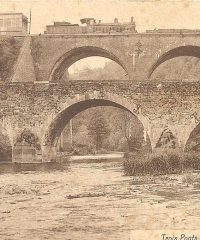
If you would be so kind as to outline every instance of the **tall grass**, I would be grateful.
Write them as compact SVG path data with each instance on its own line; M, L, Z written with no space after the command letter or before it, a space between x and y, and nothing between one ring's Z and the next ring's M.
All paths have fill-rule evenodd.
M188 170L200 170L200 154L194 152L186 153L182 152L178 150L157 150L156 152L144 155L140 153L130 153L126 155L124 162L124 171L126 175L141 175L150 174L154 175L171 174L178 174Z

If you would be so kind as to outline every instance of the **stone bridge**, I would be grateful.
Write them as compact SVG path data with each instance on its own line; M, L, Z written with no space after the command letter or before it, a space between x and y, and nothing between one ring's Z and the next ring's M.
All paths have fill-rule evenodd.
M189 33L146 33L124 34L113 34L69 35L46 35L22 37L14 37L17 39L23 39L24 43L21 50L15 69L15 73L12 77L12 82L25 81L41 81L58 82L62 77L66 69L70 67L72 64L81 59L92 56L99 56L108 58L119 64L125 71L130 80L136 82L149 81L153 72L163 63L173 58L181 56L189 56L200 57L200 34L191 32ZM1 37L2 39L7 37Z
M32 36L30 44L32 58L35 69L35 78L39 81L46 81L55 82L59 81L65 70L77 61L83 58L91 56L102 56L110 59L121 65L126 72L130 80L137 81L145 81L150 79L152 74L157 68L161 64L166 61L179 56L189 56L200 57L200 35L190 33L186 34L177 34L173 33L169 34L141 33L142 34L104 35L79 35L69 36L65 35L61 36L51 35Z
M200 117L199 101L200 91L200 83L196 82L189 83L183 82L165 82L163 78L159 83L151 82L151 75L162 63L176 57L183 56L189 56L200 57L200 34L192 33L148 33L96 35L50 35L30 36L24 37L18 36L12 37L21 43L18 57L13 65L10 76L9 83L1 85L0 96L1 100L0 104L1 130L2 134L8 137L12 149L16 149L22 133L27 130L33 134L28 141L33 141L33 137L37 138L37 149L42 155L42 161L51 161L55 159L56 151L56 143L61 132L69 120L78 113L93 106L113 106L127 110L136 116L143 124L144 132L150 139L153 150L163 130L167 128L172 132L177 139L180 147L184 149L193 130L197 127ZM59 82L66 69L79 60L90 56L100 56L108 58L119 64L126 71L129 81L76 81L63 83ZM5 43L8 37L1 36L0 41ZM16 160L17 151L13 151L12 159Z
M55 160L56 154L56 143L61 132L70 119L83 110L96 106L112 106L126 110L134 114L143 125L145 134L148 134L153 150L164 129L169 128L177 139L180 147L184 149L192 131L198 126L197 116L200 115L200 82L188 83L182 83L178 82L170 83L140 83L136 84L131 81L72 81L64 84L58 83L42 83L38 82L32 83L13 83L1 85L0 100L0 116L1 134L8 137L11 146L14 150L18 145L19 139L24 130L30 131L38 140L39 147L38 154L42 154L42 161L51 161ZM17 151L13 151L13 161L20 161L17 156L19 155ZM40 161L36 159L33 161Z

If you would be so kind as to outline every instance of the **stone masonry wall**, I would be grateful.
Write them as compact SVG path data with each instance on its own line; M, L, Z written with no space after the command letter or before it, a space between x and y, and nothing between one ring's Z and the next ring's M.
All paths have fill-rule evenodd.
M200 46L200 34L154 34L140 33L142 34L118 35L100 35L66 36L68 35L58 36L54 35L50 36L40 35L42 36L32 36L32 41L31 50L36 72L36 77L38 81L49 81L52 72L55 68L59 70L59 63L64 55L78 48L82 48L90 46L105 50L106 51L117 58L124 65L131 80L138 82L147 80L147 79L152 67L161 56L172 49L182 46ZM87 51L80 56L87 57L88 52ZM73 55L71 62L73 63Z
M191 131L197 124L193 118L194 113L200 117L200 83L180 83L144 84L134 84L130 81L124 82L107 81L99 82L92 81L88 82L84 81L75 81L64 84L48 84L16 83L5 85L1 85L0 100L0 121L12 144L14 144L18 135L25 129L30 129L34 134L38 136L41 144L48 127L53 121L53 119L68 106L73 103L77 103L89 98L90 96L104 99L114 99L112 96L120 103L147 124L145 127L153 141L159 138L161 133L167 125L171 130L179 139L188 138ZM97 91L98 95L94 95Z

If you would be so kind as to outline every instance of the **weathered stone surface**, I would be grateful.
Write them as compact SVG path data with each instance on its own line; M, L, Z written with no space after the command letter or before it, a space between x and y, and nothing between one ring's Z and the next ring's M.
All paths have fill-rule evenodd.
M36 71L36 77L38 81L59 81L65 70L75 62L83 58L91 56L100 56L109 58L120 64L125 70L131 80L138 82L148 80L155 69L164 62L172 58L180 56L191 56L200 57L200 35L196 33L179 34L172 33L168 34L144 33L136 33L138 34L106 35L91 35L69 36L65 35L61 36L52 35L32 36L32 42L31 49Z
M16 82L25 81L32 82L36 81L34 65L33 64L33 60L31 54L31 45L30 47L31 42L31 38L32 37L28 36L24 38L24 41L22 46L20 50L20 53L18 57L17 61L15 65L15 69L14 73L12 77L12 82ZM20 77L24 76L23 79Z
M13 147L13 151L12 153L13 157L12 161L16 163L31 163L36 162L36 152L35 148L31 147L33 146L21 145L17 145Z
M184 148L192 130L198 125L198 117L200 113L200 82L186 83L175 82L173 83L163 83L157 87L157 83L145 83L135 84L131 81L103 81L99 82L93 81L73 81L65 84L51 83L53 84L14 83L5 85L1 85L0 100L0 122L4 130L4 134L8 135L12 146L14 146L20 133L25 129L29 129L38 138L38 142L41 146L45 161L51 161L50 156L54 156L54 149L60 133L71 118L85 109L95 106L113 106L125 109L131 112L142 122L145 131L149 136L153 148L155 147L163 131L166 127L171 131L176 138L180 147Z

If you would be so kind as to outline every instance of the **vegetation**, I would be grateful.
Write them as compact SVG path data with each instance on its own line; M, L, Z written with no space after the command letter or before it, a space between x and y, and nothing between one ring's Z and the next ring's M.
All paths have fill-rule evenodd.
M12 147L9 139L7 135L2 134L3 129L0 129L1 130L0 133L0 162L3 161L11 161L12 157Z
M33 60L34 67L35 71L36 78L37 78L39 71L40 59L42 52L42 48L41 44L36 40L38 39L32 38L31 45L31 53Z
M192 185L196 187L200 188L200 176L198 172L197 174L192 172L187 172L189 173L185 173L182 177L182 182L183 184Z
M24 129L21 134L17 137L17 144L26 144L32 146L33 146L38 150L40 150L41 147L40 146L38 137L35 136L35 134L33 134L30 130Z
M103 115L102 115L100 111L95 111L94 115L91 118L89 122L87 127L89 136L91 136L93 139L97 151L101 149L103 145L104 140L109 136L110 132L110 130L107 122Z
M173 80L180 81L195 81L193 80L199 81L200 61L200 59L195 57L190 57L184 56L186 57L180 57L169 60L160 65L158 69L156 69L151 78L151 79L165 81L169 80L170 81L175 81Z
M69 75L69 79L74 80L128 80L128 77L124 69L121 67L116 63L112 61L110 61L105 64L104 68L95 68L93 69L86 67L80 71L78 71L74 72L74 74Z
M175 58L165 62L158 67L152 75L151 78L152 80L167 81L190 81L199 80L200 63L200 59L195 57L190 57L184 56L186 57L181 57ZM115 62L110 61L106 63L105 68L95 68L91 69L87 67L80 71L76 71L74 74L70 74L69 79L74 80L113 80L111 79L118 80L128 80L128 77L125 71Z
M144 139L143 128L142 124L138 121L139 120L130 113L129 119L130 123L127 123L124 119L127 113L123 110L117 108L111 107L98 107L89 109L81 113L74 117L72 121L73 135L73 149L78 153L82 151L80 146L84 146L84 152L88 151L88 154L96 152L96 145L94 140L95 138L94 132L89 132L90 124L95 118L96 111L100 112L100 113L106 122L106 126L109 130L109 134L105 135L107 136L103 138L103 143L101 147L101 151L105 153L115 151L120 151L127 152L136 150L150 151L150 144L149 140L145 141ZM63 133L64 137L64 143L63 150L70 152L72 151L70 141L70 134L69 125L67 125Z
M11 37L0 41L0 82L6 82L10 81L10 79L13 73L14 69L14 64L16 63L19 53L20 49L22 45L22 41L18 39L18 40L12 37Z
M182 152L176 149L161 149L159 150L158 150L153 153L144 155L145 154L139 153L131 153L127 155L125 160L124 163L124 171L126 175L133 175L133 176L137 175L154 174L152 175L171 174L176 174L189 171L190 170L200 170L200 156L198 153L194 152L187 152L189 153Z

